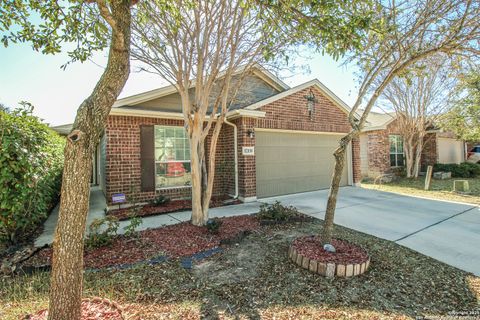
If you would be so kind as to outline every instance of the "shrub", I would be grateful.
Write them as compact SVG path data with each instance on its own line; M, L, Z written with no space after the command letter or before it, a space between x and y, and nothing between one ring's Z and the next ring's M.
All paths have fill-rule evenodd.
M112 243L113 239L117 234L119 226L119 222L117 217L112 216L108 216L101 219L97 219L93 220L89 227L89 234L85 242L85 245L90 248L96 248L107 245Z
M452 177L457 178L474 178L480 176L480 164L469 163L465 162L460 164L434 164L434 172L452 172Z
M61 177L63 165L63 157L64 139L49 128L36 117L32 115L32 106L23 102L23 107L12 111L0 110L0 242L14 243L27 237L46 217L58 200L61 184Z
M278 201L274 202L276 203L270 204L264 204L260 206L260 210L258 214L258 218L263 220L286 221L292 218L300 216L300 214L296 208L292 206L284 206Z
M159 195L150 202L151 205L154 206L161 206L170 202L170 198L167 197L163 195Z
M220 228L222 224L222 222L221 220L217 218L212 218L214 219L209 219L206 224L207 229L210 233L214 234L218 234Z
M124 228L125 232L125 236L130 237L136 235L135 231L137 227L141 225L142 221L142 218L138 216L137 215L135 211L129 218L129 222L131 222L125 227Z

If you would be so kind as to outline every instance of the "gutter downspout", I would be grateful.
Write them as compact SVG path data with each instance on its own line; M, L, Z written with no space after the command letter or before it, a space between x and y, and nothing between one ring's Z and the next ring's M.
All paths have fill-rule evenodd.
M235 152L234 154L235 174L235 192L234 199L237 199L239 195L239 186L238 181L239 183L238 174L238 151L237 126L234 124L230 122L225 118L224 123L233 127L234 129L234 148Z

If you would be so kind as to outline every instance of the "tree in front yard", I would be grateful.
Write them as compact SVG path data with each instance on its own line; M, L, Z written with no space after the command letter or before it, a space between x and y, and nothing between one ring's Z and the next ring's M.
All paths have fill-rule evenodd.
M453 108L441 119L441 124L444 128L457 134L459 138L467 141L476 142L480 141L480 68L477 67L472 69L460 77L460 81L456 89Z
M174 86L180 95L185 126L189 140L192 183L192 224L203 225L208 221L208 213L215 175L215 157L218 138L230 107L240 99L239 90L255 64L275 61L279 57L285 58L290 44L294 43L307 42L299 35L307 29L311 31L313 41L328 51L337 53L345 50L356 37L345 37L355 32L355 26L365 25L364 20L357 18L352 5L337 1L321 4L297 0L274 2L239 0L234 1L224 0L215 1L202 0L198 1L176 1L171 3L172 10L164 13L157 1L147 1L140 3L133 28L133 45L132 56L144 63L149 71L157 74ZM285 5L290 11L286 12L282 10ZM350 9L346 13L341 10L346 8ZM208 138L209 143L208 151L206 142Z
M352 141L356 139L364 126L368 115L380 96L388 85L396 78L414 65L438 54L478 56L479 52L480 29L477 24L480 19L480 5L479 1L422 0L424 1L389 1L383 2L374 19L378 24L368 32L361 42L361 50L352 53L349 62L356 62L360 69L360 82L356 100L348 117L352 130L340 140L339 147L334 151L335 163L334 172L328 199L324 225L321 236L324 244L331 242L337 197L347 148ZM364 111L359 111L362 106Z
M436 127L440 119L451 107L450 100L456 81L455 76L447 66L448 62L445 57L434 57L413 65L408 71L392 80L382 94L384 108L395 112L397 116L396 124L403 139L403 148L405 155L405 162L406 176L417 178L419 174L421 157L424 146L424 141L427 136L427 131Z
M131 7L136 1L119 0L75 1L1 1L0 6L0 31L5 32L2 42L6 45L12 42L30 42L35 50L48 54L60 53L63 43L72 43L77 46L69 54L72 61L84 61L91 56L92 52L109 46L108 64L89 97L79 106L72 131L67 137L64 153L65 162L62 181L59 217L53 245L53 255L50 294L49 319L80 319L83 278L83 252L86 217L88 212L92 155L103 131L107 117L113 104L122 90L129 75L131 16Z

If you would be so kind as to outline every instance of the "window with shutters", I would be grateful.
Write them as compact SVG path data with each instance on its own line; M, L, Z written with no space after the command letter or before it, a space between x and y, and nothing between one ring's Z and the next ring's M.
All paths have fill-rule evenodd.
M161 126L155 126L155 184L157 189L162 188L174 187L191 186L190 146L186 131L183 127Z
M391 135L389 136L390 148L390 166L393 167L399 167L404 166L404 156L403 143L403 139L401 135Z

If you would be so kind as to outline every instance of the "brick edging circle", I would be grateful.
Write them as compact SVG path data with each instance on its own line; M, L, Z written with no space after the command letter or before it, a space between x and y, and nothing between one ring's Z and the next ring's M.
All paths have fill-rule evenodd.
M319 274L329 278L336 277L350 277L360 275L364 273L368 268L370 264L370 256L364 261L354 264L341 264L331 263L324 262L309 258L298 253L296 249L290 244L289 251L289 258L295 263L303 268Z

